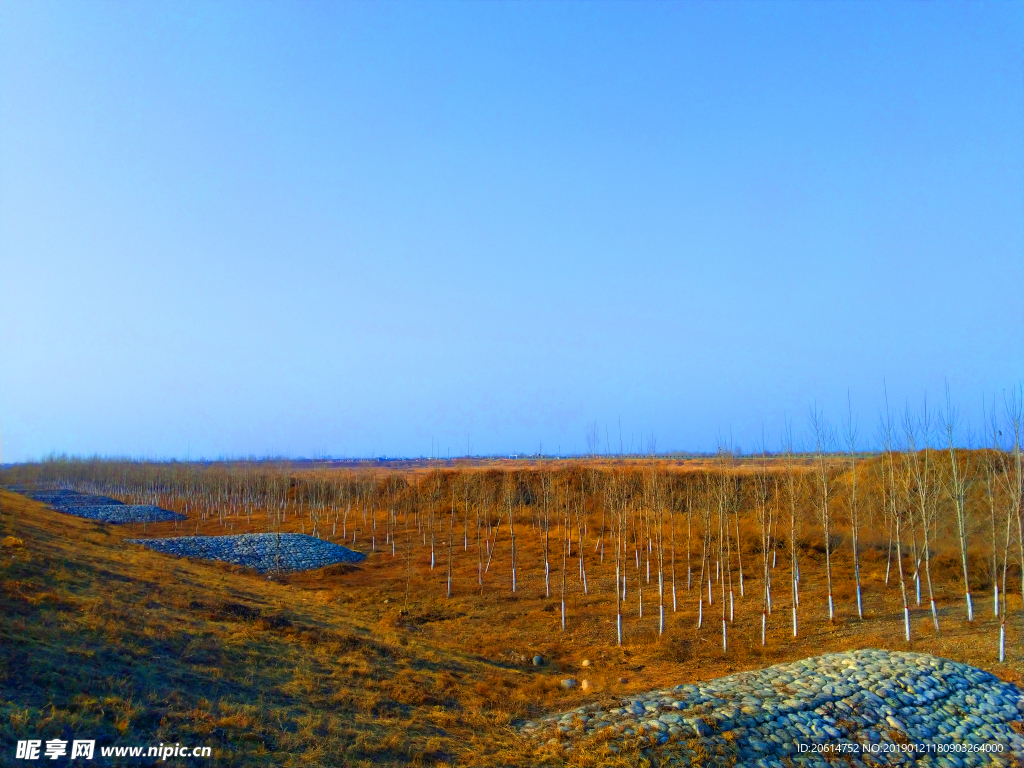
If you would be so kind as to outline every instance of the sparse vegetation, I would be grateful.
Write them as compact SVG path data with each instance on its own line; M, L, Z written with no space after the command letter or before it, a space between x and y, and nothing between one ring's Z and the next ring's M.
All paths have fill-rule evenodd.
M57 459L7 469L4 483L73 488L180 511L188 520L116 527L56 514L16 494L3 492L0 526L4 664L0 693L7 741L30 729L44 737L70 730L124 743L191 739L215 745L223 765L517 764L545 759L513 735L509 723L600 697L689 681L833 650L876 647L934 652L1019 681L1023 667L1020 410L1011 406L987 448L932 447L932 420L906 417L900 447L891 419L883 423L883 453L857 453L851 418L842 453L823 419L813 454L782 453L681 460L659 458L421 463L398 467L233 463L197 464ZM125 538L302 531L367 553L365 563L268 578L230 566L175 559L122 543ZM718 600L721 627L708 626L704 614ZM567 671L587 680L576 689L558 685ZM992 609L973 612L969 590ZM676 583L676 566L686 560L686 578ZM918 584L918 601L911 601L907 581ZM956 420L947 413L946 442ZM922 607L920 580L929 592ZM790 590L771 589L788 579Z

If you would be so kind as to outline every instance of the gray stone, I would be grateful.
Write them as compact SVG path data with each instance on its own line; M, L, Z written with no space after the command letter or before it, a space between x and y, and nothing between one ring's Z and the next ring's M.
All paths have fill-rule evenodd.
M46 504L57 511L74 516L115 524L162 522L187 519L184 515L149 504L127 504L107 496L80 493L72 490L58 490L54 491L23 491L24 495L36 501Z
M709 753L729 744L744 765L781 766L784 755L805 766L829 765L817 754L797 754L795 743L838 741L855 745L886 742L889 730L900 730L912 740L966 741L979 739L1006 744L1006 754L1024 754L1024 738L1009 725L1024 713L1024 696L1017 687L974 668L921 654L862 650L823 656L752 672L732 675L696 685L682 685L587 708L594 720L581 722L565 738L582 740L610 728L628 743L635 732L629 725L643 717L637 727L653 752L672 735L684 740L698 736ZM961 760L954 755L932 761L940 765L982 765L990 755L968 754ZM542 740L544 729L518 726L523 737ZM908 755L881 757L880 764L911 764ZM551 727L564 716L553 715L539 721ZM852 765L863 766L866 762L854 759Z
M364 560L365 554L308 535L292 533L265 533L230 536L193 536L150 539L129 539L129 543L139 544L164 554L222 561L253 569L261 573L311 570L346 562L352 563Z

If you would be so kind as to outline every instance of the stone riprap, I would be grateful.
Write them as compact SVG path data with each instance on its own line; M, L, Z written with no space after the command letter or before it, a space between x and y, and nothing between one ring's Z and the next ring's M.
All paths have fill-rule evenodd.
M122 504L118 505L72 506L65 508L56 507L59 511L81 517L114 524L162 522L187 519L184 515L152 505L135 505Z
M46 490L44 491L27 491L23 494L32 499L46 504L55 510L80 517L115 524L161 522L187 519L186 516L154 505L139 505L127 504L106 496L80 493L72 490Z
M62 490L50 490L20 491L26 496L36 501L57 507L85 506L94 505L120 505L124 502L106 496L82 493L76 491L60 489Z
M263 533L222 536L194 536L152 539L132 539L129 543L137 543L166 554L222 561L254 569L261 573L288 572L316 569L340 563L354 563L365 559L365 554L308 535L292 533Z
M614 703L598 703L518 725L520 735L571 755L576 748L595 755L618 755L632 748L658 755L662 763L684 765L735 764L765 768L790 764L810 766L919 764L945 766L1012 765L1024 755L1024 695L1019 688L977 668L925 654L860 650L833 654L629 697ZM823 744L839 754L823 754Z

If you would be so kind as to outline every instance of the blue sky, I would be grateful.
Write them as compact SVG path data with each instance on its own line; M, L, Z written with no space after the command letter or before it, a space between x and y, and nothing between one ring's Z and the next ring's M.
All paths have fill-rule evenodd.
M1024 7L1019 3L32 3L0 2L0 429L4 462L60 452L165 457L283 454L349 456L584 451L586 424L632 448L712 450L723 437L751 450L763 434L776 446L785 415L803 435L812 404L837 421L851 400L866 444L873 441L886 390L893 407L942 401L947 380L966 425L980 422L981 404L1022 381L1024 357Z

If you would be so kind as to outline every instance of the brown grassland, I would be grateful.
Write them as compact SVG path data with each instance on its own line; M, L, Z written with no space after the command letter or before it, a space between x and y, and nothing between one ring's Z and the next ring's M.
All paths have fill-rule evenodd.
M187 523L113 526L61 514L6 490L0 496L0 727L4 751L24 738L95 738L99 744L147 745L162 742L213 746L217 766L560 765L563 759L517 738L515 721L627 694L701 680L832 651L871 647L932 653L981 667L1019 685L1024 669L1020 566L1010 559L1006 663L999 663L983 518L972 529L971 571L976 620L966 621L956 542L937 535L931 565L942 629L936 634L926 601L912 604L912 641L905 642L899 585L893 574L886 586L887 530L877 515L864 524L861 561L865 618L857 619L847 527L837 522L840 540L832 559L836 619L829 621L820 532L812 508L802 509L800 527L801 588L799 637L791 637L787 549L780 543L766 645L760 645L762 588L756 518L748 508L742 515L745 596L738 592L727 652L721 649L719 586L698 630L698 588L686 589L685 521L677 517L677 612L666 597L666 626L659 637L657 586L628 558L623 646L616 644L613 546L608 543L603 564L596 549L601 518L597 505L586 506L585 547L589 594L582 592L574 549L566 579L567 627L561 630L561 533L552 532L552 596L545 597L542 539L532 512L522 510L516 520L517 589L512 593L508 528L498 530L492 563L480 588L475 538L465 545L463 506L451 521L445 501L439 500L435 567L420 529L396 515L394 555L381 516L373 553L363 516L352 512L347 530L359 529L354 548L369 554L363 563L271 578L225 564L171 558L124 541L132 537L267 531L269 514L200 517L193 511ZM636 765L647 759L628 750L614 757L597 753L574 753L572 765ZM514 466L446 469L444 478L536 469L524 462ZM274 529L311 532L310 518L294 513ZM553 474L608 469L611 462L546 467ZM410 482L428 483L433 469L392 469ZM446 596L449 530L453 530L453 595ZM693 537L694 583L702 552L697 515ZM588 689L565 690L558 683L568 675L588 682ZM340 534L323 523L318 534L340 543ZM293 470L297 479L341 471ZM160 497L161 505L184 510L182 499ZM638 617L637 586L644 587L644 616ZM701 470L699 461L663 471ZM535 653L546 659L540 667L528 663ZM911 571L907 534L904 567Z

